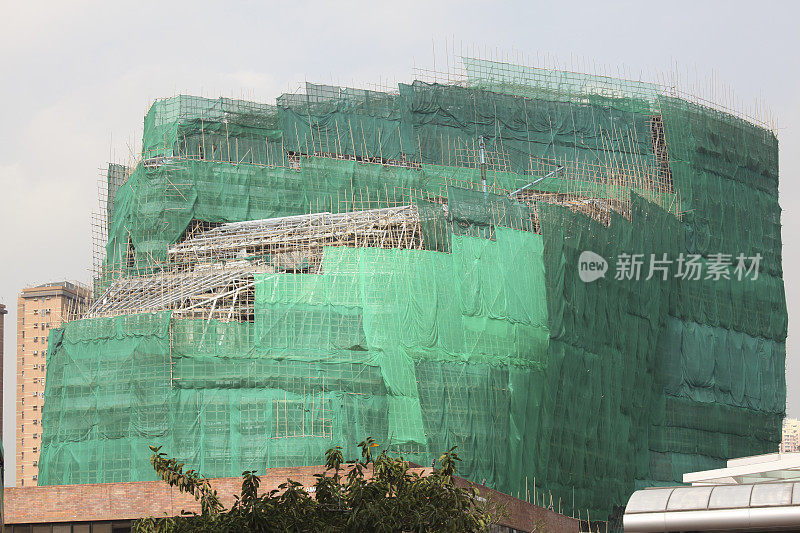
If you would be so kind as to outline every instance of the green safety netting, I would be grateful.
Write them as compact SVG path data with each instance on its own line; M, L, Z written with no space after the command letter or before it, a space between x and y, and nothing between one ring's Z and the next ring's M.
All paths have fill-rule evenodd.
M551 404L542 410L553 417L551 442L559 452L549 454L547 486L559 486L561 495L575 489L598 509L609 496L596 490L594 482L601 478L606 489L617 493L611 500L624 503L635 479L635 486L680 482L687 471L724 466L724 458L771 451L780 439L780 421L785 405L783 366L785 350L783 343L729 329L704 325L671 317L672 309L681 310L682 302L675 297L683 292L701 297L705 282L654 279L635 281L614 279L614 259L623 252L674 256L684 250L685 233L676 219L640 199L634 205L631 223L615 216L608 227L555 206L541 206L551 335L548 365L555 372L546 383L554 388L544 396ZM576 276L575 266L582 250L591 250L608 259L612 270L603 278L587 285ZM769 293L769 284L742 281L769 306L778 305L782 296ZM719 309L739 305L729 297L716 303Z
M257 275L255 316L248 323L174 319L162 314L77 321L51 333L39 484L153 479L146 444L156 444L210 476L237 475L241 470L322 462L324 450L337 444L347 447L369 434L423 465L449 446L458 445L466 477L514 494L533 480L562 501L603 516L641 486L678 483L687 471L723 466L728 458L775 450L785 406L786 309L781 264L780 215L777 193L777 141L772 133L726 114L659 94L649 86L469 63L470 88L413 82L393 94L308 85L306 95L283 95L275 108L233 101L180 98L159 101L147 116L144 145L164 157L139 166L116 192L106 262L139 268L163 261L167 246L179 240L191 221L229 222L333 210L348 200L412 202L419 213L426 250L325 248L322 275L280 273ZM531 157L590 162L598 151L668 166L672 189L658 194L680 198L682 219L649 202L632 186L630 220L613 212L608 226L558 205L524 206L503 193L531 183ZM620 253L762 255L758 280L616 280L614 263ZM443 147L469 146L482 134L490 151L506 154L508 169L488 171L485 193L478 170ZM579 280L578 257L586 249L609 261L607 276L590 284ZM553 176L536 183L538 191L573 193L582 186ZM662 123L670 160L659 161L652 146ZM328 153L381 160L369 163L307 155ZM598 186L594 198L618 198L618 193Z
M179 238L193 219L211 222L233 222L337 210L338 205L350 206L348 210L367 208L370 202L378 203L399 199L393 188L415 189L438 188L443 180L434 174L400 167L366 166L355 162L321 158L304 158L298 170L255 165L233 165L221 162L191 159L167 162L151 167L140 165L116 195L115 215L110 224L106 260L110 269L123 264L138 267L165 259L167 247ZM131 261L129 242L136 254L136 261Z
M489 60L463 57L464 70L470 86L493 92L513 95L541 100L553 101L573 104L582 103L597 106L609 106L617 109L645 115L654 115L659 113L660 86L651 83L614 78L606 76L517 65Z
M501 154L508 170L520 173L530 172L532 158L569 159L575 161L595 161L599 152L608 150L644 158L653 155L648 113L635 113L617 106L618 98L597 97L592 104L571 101L535 100L483 89L416 82L410 85L399 84L399 95L306 84L306 95L286 94L278 99L280 122L285 148L303 153L339 153L355 157L388 159L440 165L457 164L459 149L474 148L478 137L483 136L491 154Z
M187 95L155 101L145 117L144 125L142 155L147 159L180 156L219 161L245 162L267 164L282 161L281 148L281 132L278 125L277 107L248 101L224 98L210 99Z
M375 157L386 160L411 160L415 158L418 148L409 123L405 118L407 114L406 105L399 96L375 91L311 84L306 82L306 94L284 94L277 99L281 130L286 149L305 154L333 153L365 158Z
M223 477L241 469L323 463L325 449L336 444L350 447L364 434L397 446L421 462L445 446L457 445L464 450L469 467L499 486L508 484L501 459L493 454L477 453L486 439L501 438L505 453L522 453L508 442L510 426L525 426L527 413L507 411L514 385L526 397L540 392L548 340L541 236L498 227L495 241L465 236L453 236L453 254L425 251L337 248L324 249L324 274L256 274L256 310L253 324L196 320L171 320L169 313L70 322L52 336L45 423L60 430L45 436L39 479L44 484L153 479L147 456L135 447L164 442L166 450L210 475ZM107 453L127 449L124 465ZM518 445L526 435L515 435Z

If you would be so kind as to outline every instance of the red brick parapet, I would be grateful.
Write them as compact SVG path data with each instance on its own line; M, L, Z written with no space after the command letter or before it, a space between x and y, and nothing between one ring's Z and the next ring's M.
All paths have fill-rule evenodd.
M126 520L148 517L177 516L184 510L199 512L199 505L191 495L183 494L161 481L144 481L115 483L6 488L4 494L5 524L24 524ZM509 515L498 521L503 525L526 531L531 531L540 520L546 531L578 532L578 521L457 477L456 484L463 487L474 486L479 490L481 497L490 498L506 506ZM325 471L323 466L272 468L259 475L261 482L259 492L264 493L277 488L288 479L301 483L309 490L316 482L314 475ZM226 508L232 506L241 489L241 478L215 478L210 481ZM431 470L424 468L411 468L423 475Z

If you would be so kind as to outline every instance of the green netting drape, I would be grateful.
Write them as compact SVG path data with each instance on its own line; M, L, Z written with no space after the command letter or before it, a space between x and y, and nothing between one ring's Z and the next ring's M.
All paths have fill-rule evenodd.
M257 274L254 322L175 320L164 314L77 321L51 333L40 476L42 484L152 479L146 445L156 444L210 476L237 475L244 469L321 463L328 446L350 446L369 434L423 465L449 446L458 445L465 476L510 493L523 490L526 478L579 508L602 516L640 486L678 483L686 471L719 467L729 458L775 450L785 406L785 349L787 318L782 271L777 139L771 132L724 113L658 94L652 86L468 61L469 88L421 83L400 85L397 95L307 84L305 95L282 95L277 106L183 97L156 102L145 119L144 149L152 159L140 164L114 196L106 263L154 269L193 220L223 223L326 211L346 199L375 203L398 198L417 207L426 250L324 248L322 274ZM633 189L630 219L612 212L608 226L557 205L537 205L541 235L532 234L532 209L494 192L517 189L533 181L532 162L541 159L592 163L605 156L669 166L668 189L648 197L681 205L681 219L642 199L646 192ZM758 280L616 280L615 261L620 254L701 254L706 268L709 254L761 256ZM492 157L507 158L486 177L492 192L483 192L471 148L481 135ZM587 284L578 278L578 256L589 249L609 261L607 276ZM395 161L392 165L304 156L287 163L288 152L341 154ZM581 184L551 176L536 183L537 190L563 193L580 191ZM652 145L662 122L668 157L657 160ZM599 185L592 194L600 198L613 192Z
M530 472L532 458L524 452L538 425L549 335L545 291L542 237L529 232L496 227L494 240L464 235L451 236L453 252L367 248L324 248L323 274L256 274L254 323L170 319L168 314L74 321L54 333L47 394L54 408L46 412L47 433L40 484L127 479L151 479L146 444L163 444L167 451L211 476L231 476L243 469L323 463L325 449L335 445L349 447L368 434L423 464L449 446L460 446L472 473L510 491L520 480L505 469L507 460ZM111 473L106 469L124 446L129 452ZM107 386L98 379L97 360L102 361L102 377L112 379ZM486 442L502 442L486 454Z

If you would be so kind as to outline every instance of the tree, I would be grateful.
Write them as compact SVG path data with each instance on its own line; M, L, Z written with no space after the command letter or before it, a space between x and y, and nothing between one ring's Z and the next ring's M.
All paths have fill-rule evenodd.
M206 477L193 470L183 471L184 464L160 452L160 447L152 447L151 462L158 476L171 486L194 496L200 503L200 513L184 513L179 517L148 518L136 521L133 526L133 533L231 532L236 531L267 532L360 532L364 531L387 532L469 532L486 531L492 519L505 511L492 502L479 498L474 488L466 489L454 485L454 476L459 458L454 447L441 455L438 468L425 477L410 470L409 464L401 458L389 456L386 449L373 459L373 451L378 445L371 437L359 443L362 458L344 463L341 446L327 450L325 472L316 475L313 498L300 483L288 479L275 490L258 496L259 481L255 471L243 471L241 492L231 509L226 509ZM364 474L372 465L372 477Z

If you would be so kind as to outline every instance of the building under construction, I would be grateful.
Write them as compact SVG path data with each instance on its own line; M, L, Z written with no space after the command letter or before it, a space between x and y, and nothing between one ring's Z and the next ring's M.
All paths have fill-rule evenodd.
M94 302L85 317L50 333L39 485L154 480L148 445L155 445L212 478L272 467L323 464L325 450L340 444L349 452L367 435L418 464L428 464L451 446L458 446L462 476L526 499L535 486L554 507L605 516L639 487L680 482L683 473L723 466L728 458L777 450L785 406L784 362L787 318L782 277L777 138L764 124L664 86L462 57L444 78L422 73L411 83L378 91L309 84L300 92L280 96L274 105L237 100L178 96L156 101L145 117L141 158L133 165L110 165L102 188L104 209L98 220ZM590 250L608 262L606 275L588 283L579 277L579 255ZM640 276L618 271L621 257L645 258ZM668 276L646 271L651 258L674 261ZM746 278L736 274L740 257L761 259ZM685 257L706 270L696 278L679 273Z

